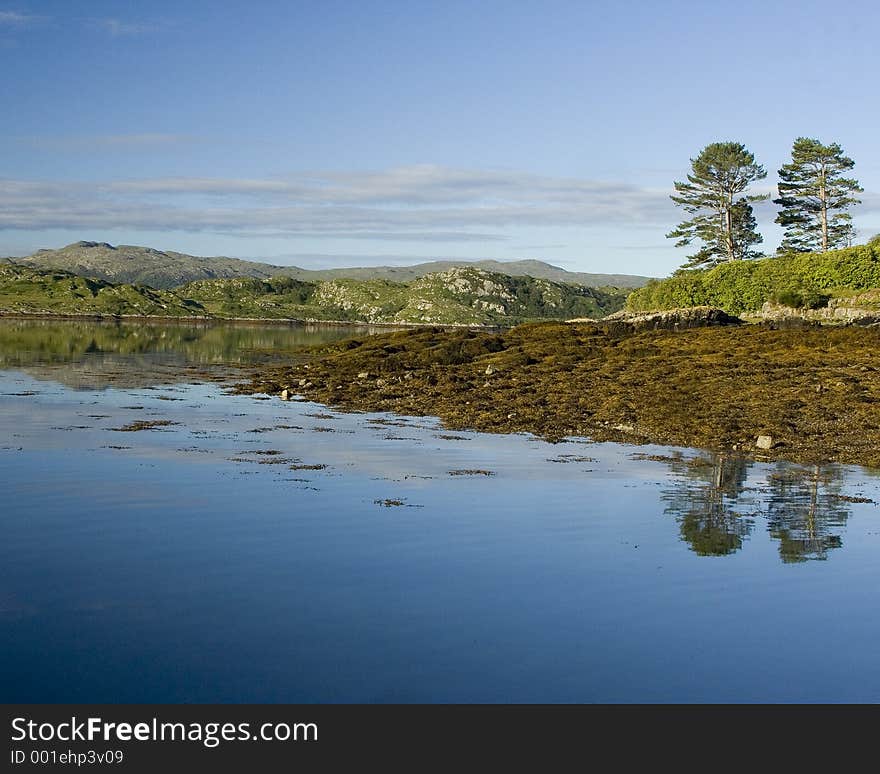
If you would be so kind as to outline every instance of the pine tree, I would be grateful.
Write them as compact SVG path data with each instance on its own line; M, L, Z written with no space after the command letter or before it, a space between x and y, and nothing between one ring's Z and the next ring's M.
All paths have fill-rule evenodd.
M757 232L752 203L766 199L769 195L741 195L753 181L764 179L767 174L763 167L755 163L754 156L741 143L720 142L708 145L696 159L691 159L692 172L687 176L688 183L675 181L676 194L669 197L694 217L678 225L667 237L679 239L675 246L688 246L696 239L702 242L702 248L688 257L690 261L683 267L713 266L722 262L759 257L760 253L752 249L753 245L761 243L764 238Z
M860 202L854 195L863 191L855 179L845 178L843 174L854 167L854 161L844 155L840 145L836 143L826 146L815 139L800 137L793 144L791 163L785 165L779 170L780 182L778 186L780 197L773 202L783 207L775 220L786 229L780 251L821 252L851 244L855 233L851 222L852 216L844 210Z

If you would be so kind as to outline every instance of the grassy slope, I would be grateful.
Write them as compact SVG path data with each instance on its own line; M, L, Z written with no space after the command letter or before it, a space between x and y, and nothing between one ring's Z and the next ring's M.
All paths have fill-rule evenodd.
M130 285L114 285L103 281L88 279L64 272L39 271L19 266L0 266L0 311L40 314L130 315L185 317L204 315L206 311L196 303L169 292Z
M633 311L643 311L705 305L719 307L732 314L745 314L756 311L767 301L776 301L791 306L817 307L826 303L829 298L851 295L856 291L880 288L880 244L871 244L818 254L797 254L723 264L709 270L682 271L665 280L655 281L629 295L626 308Z
M356 321L376 323L419 323L508 325L530 319L599 316L618 310L624 303L624 292L580 287L522 277L512 277L469 269L456 269L422 278L408 285L381 280L338 280L314 284L281 277L264 280L247 278L196 281L171 292L130 285L115 285L58 271L39 271L19 266L1 266L0 271L0 310L33 313L234 317L272 319L302 319Z
M454 269L446 272L426 276L407 285L383 280L334 280L314 284L279 278L267 281L249 280L229 280L192 283L179 289L179 293L204 305L211 313L219 316L304 318L361 321L378 323L508 324L530 319L600 316L621 308L625 299L622 292L579 287L522 277L513 277L470 269Z

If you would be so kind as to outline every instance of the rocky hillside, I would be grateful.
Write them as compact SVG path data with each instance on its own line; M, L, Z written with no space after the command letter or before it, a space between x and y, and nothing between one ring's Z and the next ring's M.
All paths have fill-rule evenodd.
M360 281L344 279L307 284L287 277L264 280L223 280L192 283L178 289L180 295L198 302L214 315L228 317L274 317L360 321L374 323L413 323L507 325L531 319L586 317L599 317L622 308L625 294L523 277L515 277L468 268L457 268L423 277L408 284L377 280Z
M455 267L476 268L512 276L528 276L562 283L601 287L635 288L644 285L649 278L631 275L574 273L537 260L502 262L495 261L461 262L437 261L402 267L384 266L318 270L308 270L293 266L282 266L227 257L200 257L145 247L125 245L114 246L103 242L81 241L59 249L42 249L28 257L13 259L18 263L34 268L66 271L79 275L110 282L146 285L156 288L169 289L198 280L246 277L262 279L284 275L307 283L339 279L384 280L400 283L408 283L432 273L447 271Z
M603 316L622 307L626 294L523 277L514 277L472 269L459 268L424 277L407 285L383 280L339 280L311 283L284 277L265 279L244 278L200 280L169 291L89 279L59 271L41 271L20 266L0 266L0 311L24 313L185 316L270 319L327 320L393 324L407 323L506 326L529 320Z

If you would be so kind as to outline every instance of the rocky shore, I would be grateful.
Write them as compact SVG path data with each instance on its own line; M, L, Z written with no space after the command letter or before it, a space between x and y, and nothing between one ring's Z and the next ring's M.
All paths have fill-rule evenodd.
M668 312L639 319L621 317L603 322L535 323L497 332L427 328L352 339L305 353L299 362L258 372L238 391L270 393L287 399L298 395L343 409L439 416L449 428L499 432L530 432L553 441L572 436L636 443L653 443L722 449L753 456L797 461L854 463L880 468L880 329L855 327L747 325L714 309L682 315Z

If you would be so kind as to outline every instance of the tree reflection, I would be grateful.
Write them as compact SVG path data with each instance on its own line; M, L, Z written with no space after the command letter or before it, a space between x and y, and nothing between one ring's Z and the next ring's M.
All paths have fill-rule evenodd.
M679 524L682 537L697 554L704 556L723 556L739 550L754 525L751 515L742 513L736 506L744 490L751 463L744 458L726 455L714 455L710 457L687 458L680 456L669 458L670 469L680 477L675 488L663 492L662 499L667 505L665 512L674 515Z
M825 560L830 549L839 548L843 543L838 529L843 527L851 511L841 494L843 471L837 467L801 466L781 465L768 476L769 496L767 512L769 533L779 541L779 555L787 563L811 560Z
M768 533L778 544L779 557L786 563L826 559L830 550L842 546L841 532L851 512L848 499L842 492L846 472L839 466L806 466L780 462L767 476L762 486L747 486L750 470L754 463L741 457L722 454L692 458L679 454L661 459L667 463L673 475L674 487L664 490L661 496L666 505L665 513L673 515L678 523L681 537L700 556L724 556L740 550L759 516L765 517Z

